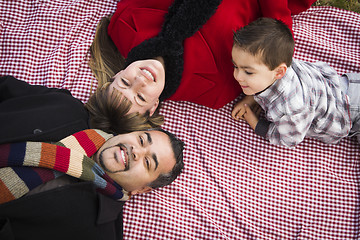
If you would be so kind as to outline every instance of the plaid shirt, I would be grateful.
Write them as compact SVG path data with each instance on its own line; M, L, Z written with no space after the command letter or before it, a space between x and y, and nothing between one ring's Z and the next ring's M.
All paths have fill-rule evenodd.
M351 122L349 112L349 102L348 97L342 90L340 86L340 79L336 71L324 62L310 63L299 61L294 59L292 65L288 69L284 77L276 82L264 91L254 96L255 100L262 108L269 123L267 132L265 137L272 143L282 145L289 147L293 147L300 143L306 137L310 137L318 139L326 143L337 143L342 138L348 135L351 128Z

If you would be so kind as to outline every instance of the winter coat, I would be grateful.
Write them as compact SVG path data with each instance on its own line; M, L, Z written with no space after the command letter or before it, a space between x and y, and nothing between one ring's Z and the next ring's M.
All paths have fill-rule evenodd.
M233 32L259 17L270 17L282 20L291 28L292 24L291 16L307 9L315 0L281 0L277 1L269 0L245 0L241 1L227 0L185 0L181 1L163 0L123 0L118 3L116 11L112 17L108 29L108 33L122 55L127 58L128 64L135 60L153 58L159 56L163 56L165 61L166 79L165 88L160 98L179 101L184 100L214 108L219 108L233 100L243 91L233 76L233 66L231 56L231 51L233 43ZM174 2L169 11L167 9Z
M31 85L23 81L18 80L11 76L0 77L0 143L6 143L22 141L51 141L56 142L76 132L89 128L88 120L89 118L88 113L82 102L72 96L70 92L64 89L50 88L42 86Z

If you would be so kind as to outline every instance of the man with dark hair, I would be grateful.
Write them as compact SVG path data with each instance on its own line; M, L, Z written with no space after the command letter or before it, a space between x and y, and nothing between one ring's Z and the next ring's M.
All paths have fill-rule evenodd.
M122 239L122 207L125 200L132 195L145 192L170 184L180 173L183 167L182 155L183 143L170 133L161 129L145 130L160 124L162 119L154 114L150 117L136 113L128 114L129 104L114 92L109 96L106 88L100 89L93 95L86 107L67 90L32 85L9 76L0 77L0 204L0 239L66 239ZM103 130L88 130L95 127ZM160 119L157 123L150 119ZM103 131L119 135L114 136Z
M169 184L176 179L183 167L183 143L170 133L163 130L138 131L114 136L99 130L88 129L72 135L55 144L36 142L24 142L0 145L0 204L0 239L26 239L30 236L35 239L122 239L122 207L125 200L132 195L144 193Z

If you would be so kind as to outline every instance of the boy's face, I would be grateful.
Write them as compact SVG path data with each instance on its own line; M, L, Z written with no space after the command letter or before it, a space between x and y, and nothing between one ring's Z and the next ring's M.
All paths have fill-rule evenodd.
M276 69L271 71L266 65L262 63L259 57L251 55L251 54L236 46L233 46L232 51L232 59L234 67L234 77L238 82L242 88L244 94L249 95L253 95L260 92L264 90L274 83L276 79L277 75Z

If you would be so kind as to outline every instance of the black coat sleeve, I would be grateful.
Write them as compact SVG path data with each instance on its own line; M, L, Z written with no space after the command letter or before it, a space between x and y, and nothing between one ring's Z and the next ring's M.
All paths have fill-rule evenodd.
M89 116L87 111L81 101L73 97L69 91L64 89L48 88L44 86L35 86L9 76L0 78L0 144L22 141L58 141L76 132L89 128Z
M4 101L8 99L32 95L38 95L53 92L70 94L69 90L53 88L48 88L44 86L35 85L31 85L24 81L19 80L12 76L3 76L1 77L0 78L0 102Z

